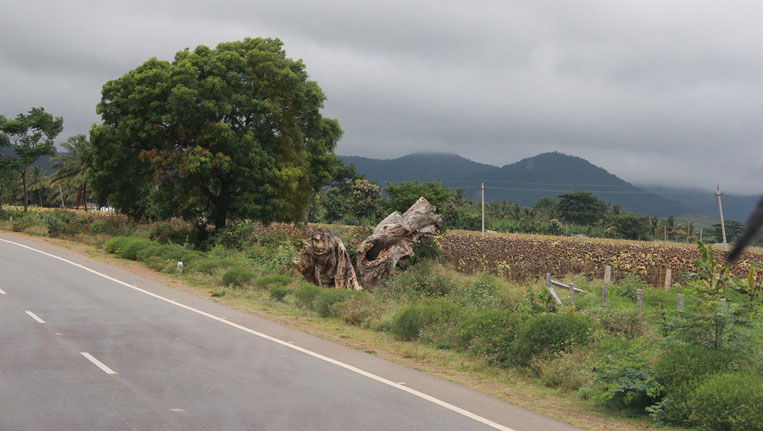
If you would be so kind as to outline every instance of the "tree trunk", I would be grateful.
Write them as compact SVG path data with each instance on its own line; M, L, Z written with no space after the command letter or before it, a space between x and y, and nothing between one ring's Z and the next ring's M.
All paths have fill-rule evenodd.
M26 171L22 171L21 174L23 190L24 200L24 212L28 212L28 190L26 180Z
M356 274L352 265L351 258L340 238L334 235L329 230L315 229L312 234L310 242L305 241L300 257L293 262L297 270L301 272L309 282L319 286L339 288L344 288L361 291L362 287L358 282Z
M405 213L393 212L378 224L370 236L363 241L358 247L356 268L364 285L374 285L379 283L383 278L394 274L395 266L402 258L412 257L414 254L412 246L422 235L435 235L440 233L441 223L441 217L435 214L436 207L427 201L424 197L420 197Z
M82 192L82 185L80 185L77 190L76 200L75 209L79 209L81 204Z
M84 209L86 213L88 210L87 188L87 187L86 183L83 183L83 198L85 206Z

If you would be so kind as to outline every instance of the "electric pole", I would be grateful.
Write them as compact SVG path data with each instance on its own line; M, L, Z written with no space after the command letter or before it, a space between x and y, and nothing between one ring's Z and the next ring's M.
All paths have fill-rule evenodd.
M485 212L484 195L485 191L484 182L482 182L481 185L481 202L482 222L482 237L486 236L485 235Z
M728 247L726 237L722 206L721 201L721 197L724 193L720 191L719 184L716 191L716 195L718 199L718 204L719 208L720 218L724 248L728 251Z

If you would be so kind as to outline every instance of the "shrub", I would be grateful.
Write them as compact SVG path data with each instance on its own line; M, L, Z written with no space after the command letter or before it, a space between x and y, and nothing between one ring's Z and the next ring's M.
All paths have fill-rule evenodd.
M592 372L589 362L591 352L583 348L576 348L569 351L560 353L549 359L537 358L533 359L530 363L530 367L539 375L542 383L549 387L556 387L560 388L562 392L567 392L577 390L589 382L592 377Z
M255 286L259 288L269 288L274 286L281 287L285 286L289 284L293 281L291 277L286 275L276 274L266 276L259 279L255 282Z
M381 310L375 299L374 295L362 291L354 294L352 297L341 303L341 308L337 309L337 314L343 318L348 323L358 325L378 317L381 312Z
M593 331L592 325L587 317L579 314L571 313L563 314L545 313L533 317L522 324L519 329L516 341L512 347L511 352L513 361L520 365L527 365L533 357L550 357L554 354L564 351L575 346L586 346Z
M314 301L314 309L321 317L337 317L337 310L334 306L347 300L353 295L352 291L344 289L333 289L329 290L324 290Z
M270 290L270 296L280 302L282 302L287 295L291 292L291 290L285 287L274 287L274 288Z
M324 291L319 287L312 284L304 283L295 293L295 297L298 305L303 308L312 309L314 305L315 299Z
M405 271L393 280L394 286L406 292L413 293L419 296L434 297L438 297L446 295L453 289L454 283L452 279L446 276L438 274L433 270L431 265L424 263L411 268Z
M593 317L600 328L614 335L624 336L625 338L630 339L641 336L645 333L647 326L646 320L636 312L631 312L622 314L608 313L600 314Z
M145 238L127 237L115 237L106 244L106 251L125 259L133 260L137 260L139 252L153 245L151 241Z
M548 289L544 287L542 291L536 295L528 294L528 299L530 311L536 313L546 313L544 312L552 313L557 311L557 306L558 304Z
M54 211L42 214L41 216L48 230L48 235L52 237L58 237L66 235L73 235L80 232L79 231L80 226L78 226L76 214L75 214L59 209L54 210Z
M248 268L239 266L234 266L225 272L222 277L222 283L226 286L242 287L250 281L256 276L256 273L252 270Z
M403 340L414 340L418 338L422 329L435 323L442 322L455 322L461 314L461 309L455 304L443 298L423 300L419 303L408 306L399 311L393 319L391 330L394 335Z
M617 294L636 302L636 293L637 289L645 289L649 286L643 282L638 276L632 273L626 273L624 277L617 284L613 286L612 291Z
M696 388L707 376L728 371L734 356L729 352L721 350L709 349L693 345L675 346L666 352L655 367L655 374L658 382L664 386L666 395L660 403L648 409L658 424L667 424L688 426L689 422L691 394Z
M461 304L474 307L488 307L496 305L498 301L496 297L496 293L499 285L498 280L493 276L487 273L483 273L474 281L470 283L456 286L456 290L452 296L458 297Z
M701 430L742 431L763 431L763 417L760 413L760 409L763 404L763 379L759 376L733 373L735 374L722 374L711 377L694 391L691 402L692 410L690 421Z
M593 367L594 382L597 386L598 394L594 397L600 403L614 407L630 409L642 414L645 408L658 400L663 390L662 385L657 381L654 371L650 365L650 359L646 354L648 348L644 343L631 341L620 338L612 338L601 341Z
M161 244L193 244L198 245L200 240L199 235L199 230L192 224L177 218L173 218L169 220L156 222L151 225L149 234L149 238L156 241Z
M219 245L227 249L238 250L242 250L256 242L256 237L254 236L255 226L248 224L237 224L233 225L229 225L217 232L214 239L215 245Z
M483 357L490 363L496 365L506 365L509 358L509 350L516 337L521 316L517 313L501 310L488 310L479 312L463 321L460 326L457 336L462 346L474 353Z
M442 250L435 240L429 236L422 236L414 243L413 248L414 255L411 263L414 264L430 260L436 260L442 257Z

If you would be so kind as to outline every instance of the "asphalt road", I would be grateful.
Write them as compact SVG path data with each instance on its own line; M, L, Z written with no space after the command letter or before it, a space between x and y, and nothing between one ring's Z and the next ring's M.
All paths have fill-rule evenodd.
M0 234L0 430L496 430L572 430L571 426L446 381L393 364L376 357L208 301L66 250L14 235Z

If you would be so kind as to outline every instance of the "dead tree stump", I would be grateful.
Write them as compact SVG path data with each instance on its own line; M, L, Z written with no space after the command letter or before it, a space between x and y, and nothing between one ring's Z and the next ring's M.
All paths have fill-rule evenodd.
M441 223L441 217L435 214L436 207L427 201L424 197L420 197L402 216L398 211L393 212L378 224L370 236L363 241L358 247L357 253L356 268L364 285L374 285L379 283L383 278L394 274L395 266L402 258L414 256L412 245L423 235L435 235L440 233Z
M298 271L302 273L309 282L319 286L339 288L344 288L361 291L362 287L359 283L349 255L341 239L327 230L319 229L314 229L310 241L303 241L304 245L300 257L293 262Z

